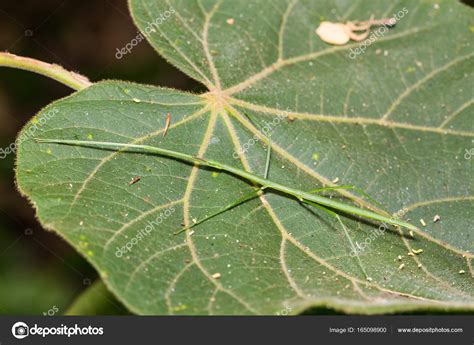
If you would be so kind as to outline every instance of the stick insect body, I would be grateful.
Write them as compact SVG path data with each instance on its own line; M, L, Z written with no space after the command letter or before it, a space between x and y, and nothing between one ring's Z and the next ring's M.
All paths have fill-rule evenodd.
M169 157L195 164L226 172L240 177L261 187L249 195L245 196L237 203L232 203L212 216L219 214L241 203L251 199L264 190L268 189L278 191L292 197L296 198L298 201L326 209L341 211L350 214L413 230L418 229L410 223L366 209L350 205L316 194L299 190L274 182L265 178L229 165L212 160L198 157L180 152L152 146L109 142L71 140L49 139L36 139L37 142L44 143L103 148L114 148L120 150L131 152L139 152L150 153ZM337 187L328 187L332 189L337 189ZM183 229L187 231L190 227Z

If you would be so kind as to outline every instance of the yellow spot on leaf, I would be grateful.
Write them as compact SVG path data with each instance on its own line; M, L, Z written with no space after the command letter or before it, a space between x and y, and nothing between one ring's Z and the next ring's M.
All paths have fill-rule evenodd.
M177 306L172 308L173 313L174 312L177 312L185 310L188 308L187 305L183 304L181 304Z

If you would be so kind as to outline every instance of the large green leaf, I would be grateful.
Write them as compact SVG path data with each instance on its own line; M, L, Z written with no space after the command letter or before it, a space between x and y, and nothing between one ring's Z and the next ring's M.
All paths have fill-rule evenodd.
M473 145L474 129L472 106L473 53L472 44L472 10L454 1L301 1L130 0L134 20L160 54L210 89L204 96L117 81L101 82L45 108L39 116L55 111L55 115L35 132L36 137L142 143L203 156L263 175L267 147L258 128L273 120L270 179L306 191L336 180L362 188L393 213L406 209L404 217L420 227L412 236L396 228L377 236L378 224L343 216L349 239L338 222L316 208L306 207L286 196L270 192L196 227L194 234L172 235L184 224L208 215L252 190L252 186L234 176L192 166L169 158L91 148L39 144L29 138L20 145L17 174L19 187L32 201L44 226L67 238L98 269L107 285L132 312L146 314L274 314L320 306L351 312L371 313L410 310L473 310L473 190L472 161L463 157ZM322 42L314 31L322 20L339 21L386 17L406 7L408 13L399 23L354 60L347 55L358 43L335 47ZM119 259L115 254L161 214L162 222ZM358 195L345 191L337 196L355 204L367 204ZM353 257L351 243L368 245ZM168 111L172 120L166 137L162 137ZM233 153L249 147L237 160ZM421 249L421 254L408 256L409 251ZM128 185L136 176L141 176L140 182ZM158 22L162 23L150 30L149 22ZM433 223L435 214L442 219Z

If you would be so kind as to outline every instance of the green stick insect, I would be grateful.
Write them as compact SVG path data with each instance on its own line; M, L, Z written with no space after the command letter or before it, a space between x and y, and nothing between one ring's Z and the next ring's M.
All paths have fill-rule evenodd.
M173 158L195 164L195 165L208 167L216 170L223 171L242 178L260 187L250 193L242 197L213 214L177 232L178 233L188 230L222 213L256 197L261 193L267 190L275 190L295 198L302 203L314 206L325 211L340 220L339 216L332 210L337 210L346 213L378 221L392 225L406 228L410 230L418 230L415 226L407 222L392 217L388 214L382 214L364 208L352 206L317 194L326 191L338 189L352 189L365 195L364 192L352 186L328 187L307 192L299 190L277 183L265 178L229 165L212 160L198 157L180 152L152 146L110 142L50 139L36 139L37 142L42 143L57 144L103 148L109 148L131 152L139 152L155 154ZM266 168L266 173L268 173L268 162Z

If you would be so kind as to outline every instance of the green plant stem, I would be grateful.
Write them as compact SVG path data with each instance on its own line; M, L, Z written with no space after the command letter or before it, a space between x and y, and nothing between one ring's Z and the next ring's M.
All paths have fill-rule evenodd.
M345 204L325 197L291 188L272 181L226 164L207 159L197 157L183 153L152 146L108 142L52 139L36 139L36 141L41 143L62 144L78 146L85 146L114 148L117 150L122 149L129 152L135 149L145 152L171 157L199 165L205 166L230 173L245 179L266 188L275 190L294 197L301 201L307 201L311 202L344 212L362 217L379 221L413 230L417 230L417 228L409 223L382 215L369 210Z
M15 68L29 71L46 76L64 84L65 85L75 90L80 90L88 87L93 84L85 77L74 72L69 71L58 65L46 63L41 61L30 58L18 56L8 53L0 52L0 66Z

